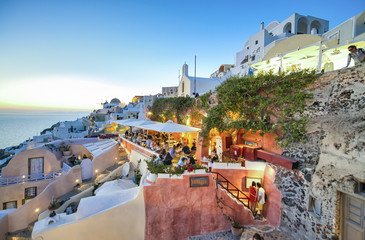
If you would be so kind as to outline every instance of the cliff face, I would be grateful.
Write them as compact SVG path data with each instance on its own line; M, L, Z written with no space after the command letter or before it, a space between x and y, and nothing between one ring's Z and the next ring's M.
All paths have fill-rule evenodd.
M340 211L342 207L341 196L344 193L361 197L355 190L357 182L365 182L365 64L351 68L335 71L322 75L310 89L314 95L313 101L307 103L313 108L307 113L310 118L307 127L306 143L292 144L289 148L284 150L283 154L300 160L298 170L289 170L279 167L275 182L283 195L283 204L281 224L282 228L289 232L295 232L300 239L336 239L340 231ZM361 196L365 202L364 195Z

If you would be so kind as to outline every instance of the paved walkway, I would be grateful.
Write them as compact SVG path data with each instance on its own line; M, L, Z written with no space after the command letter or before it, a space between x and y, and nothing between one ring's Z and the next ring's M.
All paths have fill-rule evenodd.
M232 234L230 230L214 233L209 234L190 237L187 239L192 240L248 240L252 238L252 237L255 233L259 233L266 240L296 240L290 236L289 236L282 232L280 230L267 225L260 225L258 226L246 227L243 233L240 237L235 238Z

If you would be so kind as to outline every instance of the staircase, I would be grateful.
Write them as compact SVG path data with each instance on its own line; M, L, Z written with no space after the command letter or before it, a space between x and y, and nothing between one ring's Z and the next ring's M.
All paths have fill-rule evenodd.
M234 185L227 179L221 174L217 172L212 172L213 174L213 176L216 181L217 185L218 185L227 192L227 194L231 196L236 202L243 205L247 208L250 209L250 206L249 197L238 188Z

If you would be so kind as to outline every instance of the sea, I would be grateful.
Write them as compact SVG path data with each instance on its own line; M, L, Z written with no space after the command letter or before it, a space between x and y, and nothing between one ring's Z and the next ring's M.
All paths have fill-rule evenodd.
M79 118L87 116L91 113L89 112L24 112L0 112L0 149L17 145L34 136L39 136L44 129L49 128L53 125L61 121L73 121Z

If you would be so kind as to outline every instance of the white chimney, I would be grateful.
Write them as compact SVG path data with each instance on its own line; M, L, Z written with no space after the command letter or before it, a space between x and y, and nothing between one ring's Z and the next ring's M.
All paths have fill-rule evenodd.
M260 30L263 30L264 28L264 22L261 22L260 26Z

